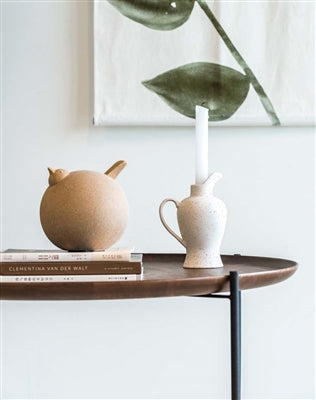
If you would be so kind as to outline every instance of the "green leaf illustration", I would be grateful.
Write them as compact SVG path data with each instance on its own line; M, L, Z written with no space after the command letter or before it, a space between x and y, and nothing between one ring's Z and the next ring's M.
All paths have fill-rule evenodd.
M195 106L200 105L209 109L209 121L219 121L227 119L233 115L246 98L249 90L249 80L245 75L231 68L217 64L204 62L197 62L184 65L166 72L150 80L142 82L145 87L159 95L168 105L178 112L191 118L195 118Z
M152 29L161 30L171 30L180 26L188 20L191 14L195 0L107 0L125 16Z

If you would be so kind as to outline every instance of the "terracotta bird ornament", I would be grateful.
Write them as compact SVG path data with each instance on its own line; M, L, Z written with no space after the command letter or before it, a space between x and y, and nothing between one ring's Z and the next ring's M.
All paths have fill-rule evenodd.
M128 163L122 160L112 165L104 174L98 172L83 170L69 172L64 169L58 169L48 168L49 173L48 186L42 197L40 208L40 219L43 230L50 241L59 248L71 251L89 251L100 250L108 248L118 241L126 229L128 217L128 204L125 194L115 179Z

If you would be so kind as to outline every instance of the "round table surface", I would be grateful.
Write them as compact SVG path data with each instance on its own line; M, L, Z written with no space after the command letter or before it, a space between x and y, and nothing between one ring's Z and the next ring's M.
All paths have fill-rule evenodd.
M223 255L222 260L225 267L213 269L193 269L183 268L185 254L143 254L143 261L144 272L136 281L110 282L54 282L0 283L0 299L17 300L79 300L149 298L178 296L199 295L223 292L229 292L229 271L239 271L239 286L241 290L262 287L280 282L290 277L297 270L297 263L290 260L274 258L234 255Z

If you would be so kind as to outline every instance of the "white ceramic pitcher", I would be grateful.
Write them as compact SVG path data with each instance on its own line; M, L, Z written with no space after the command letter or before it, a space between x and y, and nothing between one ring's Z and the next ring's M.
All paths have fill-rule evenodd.
M159 211L161 221L167 231L177 239L186 249L186 258L183 266L186 268L218 268L223 266L220 254L220 248L225 229L227 216L227 211L224 202L213 195L213 189L216 183L223 175L216 172L209 176L207 180L202 184L197 184L191 185L191 196L179 202L170 198L163 200L160 206ZM177 208L177 218L182 238L174 232L167 224L163 215L163 209L165 205L169 201L173 202Z

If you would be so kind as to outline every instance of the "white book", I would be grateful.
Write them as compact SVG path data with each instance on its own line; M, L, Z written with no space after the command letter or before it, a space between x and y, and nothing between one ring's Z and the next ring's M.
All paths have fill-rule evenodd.
M117 248L112 248L101 251L83 252L71 252L60 250L43 251L27 250L17 250L11 249L1 253L0 258L0 262L42 262L46 261L53 262L90 261L131 261L131 255L134 248L132 247L119 247Z
M63 282L104 282L127 281L131 281L142 280L142 274L131 274L127 275L42 275L38 276L38 275L17 276L5 275L0 276L0 283L40 283Z

